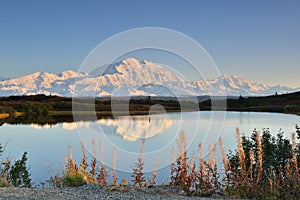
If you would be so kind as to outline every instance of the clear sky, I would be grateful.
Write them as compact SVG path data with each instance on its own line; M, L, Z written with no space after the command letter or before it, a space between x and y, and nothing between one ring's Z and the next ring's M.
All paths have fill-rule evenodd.
M142 1L138 0L134 1L130 0L118 1L111 0L93 1L59 0L37 1L29 0L25 1L7 0L0 0L0 75L7 77L15 77L38 71L45 71L57 73L67 69L77 70L85 57L100 42L112 35L128 29L149 26L169 28L179 31L193 38L203 46L213 58L222 73L239 75L249 80L266 83L273 85L281 84L294 87L300 87L300 1L278 1L274 0L266 1L262 0L254 1L211 1L198 0L192 1L160 0Z

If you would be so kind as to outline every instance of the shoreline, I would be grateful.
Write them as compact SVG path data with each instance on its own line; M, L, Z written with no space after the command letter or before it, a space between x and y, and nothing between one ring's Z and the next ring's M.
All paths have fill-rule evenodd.
M0 107L2 110L3 114L0 114L0 119L11 118L17 117L22 115L35 117L36 116L74 116L73 109L76 110L75 115L86 116L90 116L95 115L96 112L97 117L106 117L132 115L148 115L150 110L151 110L151 114L158 114L164 112L170 113L175 112L206 111L226 111L249 112L261 112L280 113L300 115L300 92L294 92L296 93L269 96L255 97L251 97L223 98L215 99L213 103L211 99L204 99L200 96L198 97L198 102L191 101L187 97L180 101L176 98L164 97L133 97L129 100L121 98L114 101L114 110L111 106L112 100L108 98L102 99L94 99L85 98L77 99L74 103L73 99L66 97L40 95L26 96L20 96L0 97ZM163 109L151 109L151 107L159 104ZM10 117L8 113L13 113Z
M50 199L52 200L65 199L127 199L135 200L150 199L156 200L165 199L184 199L193 200L200 199L204 200L227 199L227 200L236 198L219 195L214 195L210 197L190 196L184 194L178 187L164 186L155 186L151 188L138 188L131 186L112 185L108 186L102 186L90 184L87 184L82 186L76 187L50 188L17 188L13 187L9 188L0 188L0 198L9 200L22 199Z
M75 111L77 112L69 111L49 111L49 113L45 115L48 116L73 116L75 112L75 115L90 116L94 115L96 113L97 116L101 117L105 117L105 116L109 117L118 116L128 116L128 111L115 111L114 114L110 111L94 111L96 112L88 111ZM219 109L213 110L209 109L195 110L166 110L166 113L190 112L213 111L217 111L234 112L252 112L257 113L255 112L268 113L272 113L291 114L300 116L300 112L296 111L295 112L291 111L272 111L266 110L248 109L235 109L229 108L226 110ZM145 111L141 110L143 111L130 111L129 114L134 116L135 115L149 115L149 111ZM17 116L25 116L31 113L21 113ZM153 112L152 114L161 114L161 112L157 112L157 113ZM0 120L1 118L1 113L0 115Z

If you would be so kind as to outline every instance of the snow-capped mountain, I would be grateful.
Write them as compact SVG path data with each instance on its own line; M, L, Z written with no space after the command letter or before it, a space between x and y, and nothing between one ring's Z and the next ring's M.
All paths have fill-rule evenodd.
M226 95L241 95L245 96L260 95L266 95L275 94L276 92L271 86L264 84L260 84L252 82L245 80L239 76L230 76L225 74L216 79L204 81L202 80L197 81L198 86L199 85L204 85L203 81L204 82L209 86L209 88L205 88L211 90L213 94L217 93L220 91L225 91ZM286 88L286 90L281 90L281 93L291 92L292 91L296 91L292 88Z
M230 96L235 95L251 96L256 95L267 95L284 93L298 91L300 88L293 88L285 87L280 85L276 86L271 86L263 84L259 84L247 81L238 76L223 75L215 79L207 80L190 81L181 79L180 77L161 66L145 60L141 61L133 58L129 58L113 64L97 68L88 73L80 73L70 70L55 74L44 72L38 72L28 75L22 77L5 80L0 80L0 96L41 94L67 96L142 96L146 95L157 96L177 96L196 95L200 96L205 95L223 95L225 93Z

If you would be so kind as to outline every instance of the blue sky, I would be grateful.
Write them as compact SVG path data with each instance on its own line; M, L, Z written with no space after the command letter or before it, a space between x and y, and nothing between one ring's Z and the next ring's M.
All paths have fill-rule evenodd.
M1 0L0 7L0 75L8 77L16 77L38 71L45 71L57 73L67 69L77 70L85 57L99 43L112 35L129 29L149 26L169 28L179 31L193 38L205 48L214 60L222 73L239 75L247 79L274 85L281 84L294 87L300 87L300 70L300 1L200 1L133 1L129 0L123 1L44 1L18 1Z

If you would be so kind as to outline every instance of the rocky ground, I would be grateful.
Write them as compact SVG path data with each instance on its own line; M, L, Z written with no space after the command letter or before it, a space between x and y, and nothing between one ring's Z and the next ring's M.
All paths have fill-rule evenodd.
M218 196L208 197L208 198L193 196L187 196L182 193L184 192L177 189L167 187L163 187L163 186L151 188L139 189L131 187L112 186L102 187L94 185L83 185L85 186L71 188L67 187L63 188L49 188L45 189L37 188L0 188L0 199L14 200L17 199L30 199L34 200L39 199L50 199L54 200L63 199L99 199L126 200L128 199L133 200L156 199L158 200L163 199L201 199L205 200L212 199L223 199L226 197Z

